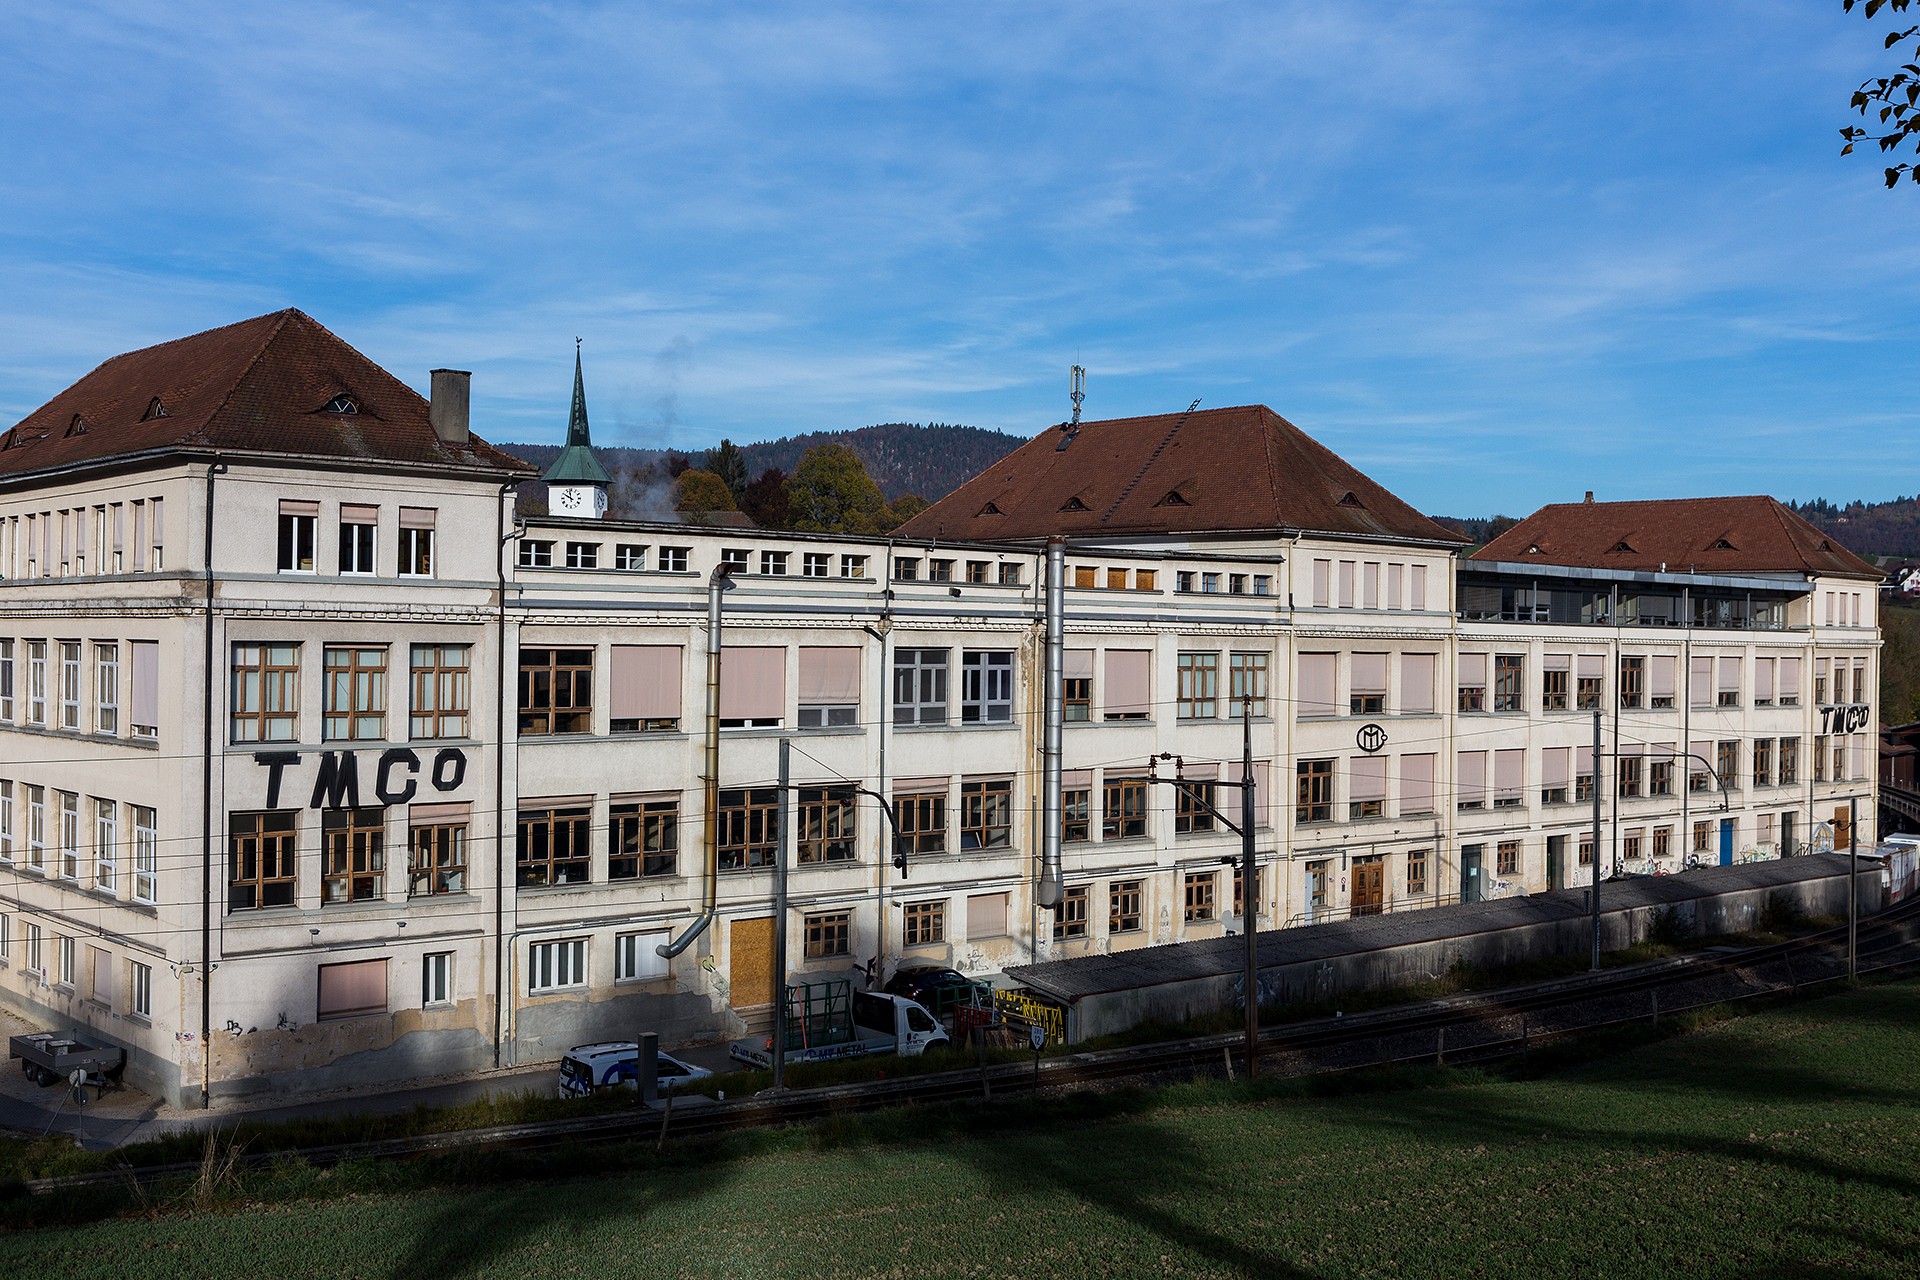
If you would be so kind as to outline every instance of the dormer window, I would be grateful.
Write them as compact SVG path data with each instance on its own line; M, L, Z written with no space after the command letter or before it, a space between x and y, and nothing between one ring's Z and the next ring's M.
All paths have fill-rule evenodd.
M1353 491L1348 491L1336 502L1338 506L1364 509L1364 505Z
M350 396L343 394L332 398L323 408L323 412L346 416L357 415L360 411L358 405Z
M72 418L69 425L64 434L67 438L85 434L89 427L81 414L75 414Z
M1609 550L1613 553L1631 553L1635 551L1626 540L1622 539L1612 546Z
M1534 555L1540 555L1545 554L1542 548L1537 544L1531 544L1527 550L1527 554Z
M154 396L141 420L148 421L168 417L169 413L160 398Z
M1720 538L1713 543L1711 549L1732 551L1737 549L1730 541L1725 538Z
M1161 507L1190 506L1189 502L1179 490L1175 489L1170 491L1155 505Z
M990 501L977 513L981 516L999 516L1004 514L997 504Z
M1083 512L1088 510L1087 506L1077 495L1070 498L1059 510L1063 512Z

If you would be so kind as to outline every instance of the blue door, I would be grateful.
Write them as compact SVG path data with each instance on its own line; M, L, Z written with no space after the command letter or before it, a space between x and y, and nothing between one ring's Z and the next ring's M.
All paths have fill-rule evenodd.
M1720 821L1719 838L1720 865L1732 865L1734 844L1734 819L1727 818Z

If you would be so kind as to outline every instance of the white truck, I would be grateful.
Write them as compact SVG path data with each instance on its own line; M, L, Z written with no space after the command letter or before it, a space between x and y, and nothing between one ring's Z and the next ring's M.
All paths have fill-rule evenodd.
M825 1062L886 1053L917 1057L928 1049L952 1043L946 1030L930 1012L910 998L878 992L849 992L847 982L835 982L796 985L788 989L786 1062L790 1064ZM773 1042L771 1036L736 1040L729 1045L729 1056L753 1068L770 1068L773 1060Z

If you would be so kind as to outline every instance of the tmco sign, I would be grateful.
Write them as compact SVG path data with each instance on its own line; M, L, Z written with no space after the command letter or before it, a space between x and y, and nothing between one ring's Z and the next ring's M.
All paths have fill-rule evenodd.
M361 807L362 788L360 753L349 751L322 751L306 808L335 810ZM411 802L420 791L423 764L418 752L405 747L383 750L369 773L370 791L380 805L399 805ZM448 746L436 752L423 778L437 793L454 792L462 786L468 762L463 750ZM268 770L267 809L279 808L286 768L300 763L302 752L255 752L254 761Z
M1818 707L1821 723L1820 734L1827 735L1859 731L1869 725L1870 707L1866 704L1835 704Z

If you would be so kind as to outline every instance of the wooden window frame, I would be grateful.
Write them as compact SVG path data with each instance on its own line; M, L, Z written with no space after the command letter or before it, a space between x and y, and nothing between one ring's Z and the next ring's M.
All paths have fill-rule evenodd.
M678 875L677 857L679 804L676 799L620 803L610 806L608 880L643 879Z
M857 806L853 797L835 797L830 787L812 787L799 789L797 809L796 858L800 865L821 865L838 862L851 862L857 859Z
M471 646L464 644L416 644L409 646L409 665L411 688L409 735L411 740L429 740L468 737L471 708Z
M228 912L295 906L297 886L297 810L277 810L234 813L228 815Z
M899 828L898 849L908 855L945 853L947 846L947 794L943 792L915 792L896 795L894 799L895 818Z
M779 790L769 787L722 790L719 794L720 803L718 853L719 870L742 871L770 867L780 854Z
M1229 694L1227 712L1229 718L1238 718L1246 697L1252 697L1251 713L1256 719L1269 714L1270 678L1270 655L1264 652L1235 651L1229 654Z
M299 730L301 644L297 643L241 642L231 644L229 724L233 743L298 742ZM249 679L257 682L257 697L249 698L244 692Z
M1143 880L1130 879L1109 882L1109 935L1140 932L1143 928Z
M1331 822L1333 818L1334 784L1334 760L1330 759L1299 760L1296 765L1296 788L1295 823L1300 824Z
M807 960L851 956L851 913L843 911L808 915L803 918L803 955Z
M1176 659L1176 718L1188 720L1218 719L1220 660L1219 652L1178 652Z
M388 696L388 649L383 645L323 647L323 742L377 742L385 739ZM367 705L361 706L363 691ZM341 706L343 693L347 705Z
M1102 783L1102 840L1109 841L1148 838L1151 834L1149 823L1149 783L1136 780L1113 780Z
M1061 901L1054 914L1052 936L1055 941L1060 941L1085 938L1088 933L1089 906L1090 896L1089 885L1065 886Z
M1218 872L1186 872L1183 879L1184 923L1212 922L1218 918L1217 901Z
M463 893L467 891L469 833L467 822L416 825L409 829L409 898Z
M519 650L518 731L522 736L554 736L588 734L592 731L593 703L594 648L569 646L565 647L524 647Z
M931 900L904 904L902 910L902 947L912 947L938 944L946 942L946 900Z
M521 808L517 811L515 865L518 888L544 888L591 882L591 808L575 805Z
M960 802L960 849L964 852L1011 848L1012 812L1012 783L1006 779L962 782Z
M329 810L322 812L321 898L323 907L384 900L385 879L385 809L365 806L357 809Z

